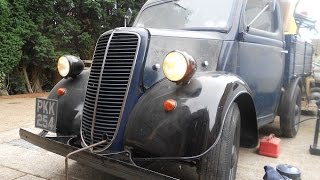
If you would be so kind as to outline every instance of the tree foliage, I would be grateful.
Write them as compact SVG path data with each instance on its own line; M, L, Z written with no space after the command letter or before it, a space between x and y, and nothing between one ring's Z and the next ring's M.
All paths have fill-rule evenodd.
M0 41L1 45L0 50L0 89L3 88L5 77L8 79L8 74L13 74L12 77L21 77L21 70L25 68L35 91L41 91L43 86L48 87L55 73L55 69L56 59L63 54L71 54L79 56L82 59L91 59L96 40L103 32L119 26L123 26L124 21L123 17L129 7L136 13L143 4L145 0L83 0L0 0ZM26 86L22 83L21 86Z
M18 24L20 20L20 17L17 17L17 13L12 13L13 7L5 0L0 0L0 18L1 16L0 25L0 40L1 44L0 53L1 60L0 61L0 88L4 88L4 80L7 74L12 71L13 68L18 65L22 55L21 47L23 44L23 40L21 37L21 35L25 30L19 27ZM14 21L11 20L14 19Z

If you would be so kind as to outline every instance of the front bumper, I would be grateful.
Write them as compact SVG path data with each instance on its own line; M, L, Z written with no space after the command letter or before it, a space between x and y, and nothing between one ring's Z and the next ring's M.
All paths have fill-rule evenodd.
M126 179L158 179L177 179L154 171L153 171L118 160L113 158L107 157L92 153L88 151L83 151L69 158L86 165L115 176ZM34 134L23 129L20 129L19 132L21 138L37 146L62 156L65 156L70 153L78 149L78 148L71 146L61 142L64 138L56 137L44 137Z

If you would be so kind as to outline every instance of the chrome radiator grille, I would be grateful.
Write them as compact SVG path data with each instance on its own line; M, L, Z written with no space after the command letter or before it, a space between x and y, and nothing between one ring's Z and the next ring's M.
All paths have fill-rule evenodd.
M110 143L116 135L119 123L120 123L122 110L125 103L126 95L129 86L132 68L133 69L137 51L139 44L139 38L136 34L128 33L114 33L111 35L102 36L98 41L94 55L86 93L81 127L82 133L82 137L86 145L89 145L100 141L104 139L108 139ZM102 145L97 148L102 149L107 146Z

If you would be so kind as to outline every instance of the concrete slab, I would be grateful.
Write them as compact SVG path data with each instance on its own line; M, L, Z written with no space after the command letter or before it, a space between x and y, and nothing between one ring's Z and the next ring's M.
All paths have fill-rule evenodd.
M26 175L27 174L13 169L1 166L0 167L0 179L6 180L9 179L15 179Z
M300 124L299 132L295 138L284 138L280 137L281 141L280 145L281 151L279 158L274 158L258 155L258 148L249 149L243 148L240 149L239 156L237 179L246 180L250 179L254 180L258 177L262 178L265 172L263 168L266 164L275 167L280 164L289 164L298 167L301 171L302 179L314 180L318 180L320 176L319 170L320 168L320 156L314 156L309 153L309 147L313 142L314 131L315 123L315 119L311 119ZM279 138L279 121L275 121L274 123L267 126L260 130L260 136L267 135L270 133L275 133ZM313 117L303 116L302 119L308 119Z
M21 177L20 177L15 180L46 180L43 178L31 175L26 175Z
M0 165L8 167L15 169L19 169L19 171L24 172L28 174L47 179L64 179L64 157L60 156L37 147L29 148L34 146L26 142L19 145L15 144L21 140L18 140L13 142L0 144ZM98 179L112 178L112 176L100 172L82 165L71 160L70 165L70 174L71 178L78 179Z
M16 129L12 129L2 132L0 132L0 144L3 143L9 142L17 139L20 139L19 134L19 128L17 127L14 128ZM31 123L24 125L26 126L21 126L21 128L29 129L27 130L30 131L34 133L40 133L42 130L35 128L34 129L34 124L33 122L29 122ZM0 127L1 125L1 118L0 120ZM14 124L13 125L14 127Z

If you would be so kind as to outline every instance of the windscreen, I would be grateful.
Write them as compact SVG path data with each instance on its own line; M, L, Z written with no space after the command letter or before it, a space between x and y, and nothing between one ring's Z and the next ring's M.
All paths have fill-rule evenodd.
M230 28L230 23L229 23L233 8L234 4L234 0L223 0L225 1L217 0L177 0L173 1L160 1L159 3L146 8L140 15L137 20L135 24L136 27L152 28L167 29L196 29L208 29L226 31Z

